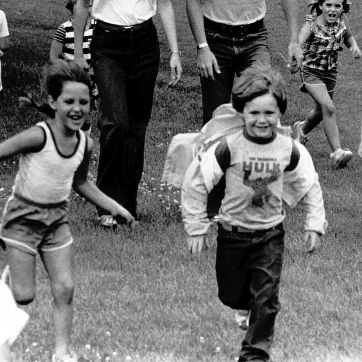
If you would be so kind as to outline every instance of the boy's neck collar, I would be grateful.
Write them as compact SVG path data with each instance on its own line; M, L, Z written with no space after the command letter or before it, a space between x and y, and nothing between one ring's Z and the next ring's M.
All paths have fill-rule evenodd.
M243 133L245 138L250 141L257 144L268 144L272 142L276 138L276 134L273 130L272 135L272 136L268 138L264 138L251 136L248 134L246 129L245 127Z

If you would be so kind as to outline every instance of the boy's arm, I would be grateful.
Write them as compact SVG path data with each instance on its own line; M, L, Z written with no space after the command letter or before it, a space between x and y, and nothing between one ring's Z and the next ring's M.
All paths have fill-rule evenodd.
M171 70L170 80L168 84L170 86L175 86L179 81L181 77L182 71L182 67L180 59L180 53L178 48L176 28L175 15L173 7L171 0L158 0L158 9L161 20L168 40L171 52L170 66Z
M84 158L82 162L75 173L73 183L73 189L81 196L94 205L109 211L114 218L120 217L125 218L130 226L135 226L136 222L133 216L123 207L114 200L106 195L95 185L88 179L88 172L91 155L93 147L93 141L88 137L88 148Z
M361 58L361 51L354 37L352 35L346 39L345 43L346 45L350 50L353 56L357 59Z
M61 58L61 55L63 51L63 43L60 42L56 40L53 40L52 43L50 51L50 60L52 63Z
M74 57L75 61L77 61L79 65L86 69L90 67L84 57L83 50L83 42L84 32L89 14L89 0L78 0L74 7L74 17L73 21L74 33Z
M0 144L0 161L4 160L17 155L24 153L36 152L41 148L44 142L45 138L44 132L41 127L35 126L29 129L22 132L6 140Z

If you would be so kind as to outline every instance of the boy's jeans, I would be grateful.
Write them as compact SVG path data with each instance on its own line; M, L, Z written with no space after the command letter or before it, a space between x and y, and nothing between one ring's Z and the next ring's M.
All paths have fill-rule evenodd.
M95 80L99 91L100 103L100 118L98 124L100 131L100 151L97 184L102 191L125 207L135 216L137 211L137 195L139 182L142 176L144 161L144 150L146 129L151 116L154 90L159 65L160 55L159 44L156 29L151 19L133 27L123 27L97 21L91 45L92 62ZM99 215L106 214L106 210L98 209Z
M278 295L282 268L284 245L284 231L282 223L271 229L263 231L248 232L230 231L226 230L219 223L216 265L216 273L219 291L219 297L222 303L234 309L251 310L249 327L242 344L241 355L247 360L268 361L271 345L273 340L275 319L280 307Z

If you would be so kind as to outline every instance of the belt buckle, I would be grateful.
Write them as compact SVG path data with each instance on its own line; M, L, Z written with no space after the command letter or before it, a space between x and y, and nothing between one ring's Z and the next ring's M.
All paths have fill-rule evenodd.
M133 27L133 25L129 25L127 26L123 26L123 28L122 26L123 30L131 30Z

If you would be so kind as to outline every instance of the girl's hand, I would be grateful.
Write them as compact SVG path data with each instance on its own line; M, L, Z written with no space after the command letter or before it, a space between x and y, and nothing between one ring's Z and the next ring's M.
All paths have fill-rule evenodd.
M130 212L120 205L118 204L115 209L112 213L112 215L116 220L118 216L119 217L125 218L129 227L133 228L139 223L135 219Z
M0 59L4 54L0 49Z
M309 241L310 248L309 246L308 253L312 253L314 251L318 248L319 248L321 243L320 236L317 232L313 231L305 231L304 236L304 240L307 244Z
M170 61L170 65L171 71L170 80L168 84L171 87L175 86L179 81L181 77L182 71L182 67L180 57L180 53L178 52L172 52L171 58Z

